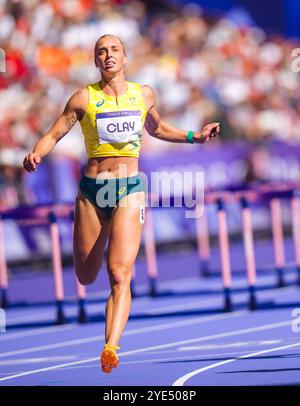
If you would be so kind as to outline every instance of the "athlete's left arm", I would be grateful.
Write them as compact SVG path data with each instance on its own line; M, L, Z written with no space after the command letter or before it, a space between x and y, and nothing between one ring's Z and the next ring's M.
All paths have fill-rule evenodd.
M181 130L166 123L162 121L156 107L156 96L155 92L151 87L147 85L143 85L142 90L144 101L148 111L145 121L145 128L150 135L156 138L170 142L185 143L187 142L187 131ZM202 130L194 132L194 142L203 143L214 137L220 133L220 123L212 123L205 126Z

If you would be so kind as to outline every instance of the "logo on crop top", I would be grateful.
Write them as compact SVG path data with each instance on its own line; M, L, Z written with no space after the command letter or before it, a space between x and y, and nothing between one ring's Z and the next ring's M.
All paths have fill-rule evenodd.
M104 104L105 100L104 99L100 99L100 101L96 103L96 107L100 107Z
M120 195L124 193L126 189L126 187L121 187L118 192L118 195Z
M130 97L129 101L133 103L136 102L136 98L134 97Z

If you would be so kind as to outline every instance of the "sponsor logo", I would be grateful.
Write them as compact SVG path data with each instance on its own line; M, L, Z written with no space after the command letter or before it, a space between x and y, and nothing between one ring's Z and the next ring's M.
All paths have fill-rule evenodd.
M100 107L104 104L105 100L103 99L100 100L100 101L96 103L96 107Z
M121 187L118 192L118 195L120 195L124 193L126 189L126 187Z

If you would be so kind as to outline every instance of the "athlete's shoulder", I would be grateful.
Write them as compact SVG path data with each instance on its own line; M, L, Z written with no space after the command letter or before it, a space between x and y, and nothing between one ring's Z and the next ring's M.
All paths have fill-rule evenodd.
M72 110L79 111L83 114L87 109L89 102L89 95L88 90L87 88L83 88L78 90L70 97L70 98L66 106L67 111L68 110Z
M90 83L84 88L81 90L86 90L88 92L90 88L97 91L98 90L102 91L101 90L101 89L99 85L99 82L98 81L94 83Z
M128 91L131 92L140 93L141 91L141 85L139 83L130 81L126 81L128 86Z
M70 100L76 100L74 101L86 98L88 95L88 89L86 86L85 88L79 89L74 92L70 98Z
M82 98L86 98L88 95L88 87L87 87L80 89L76 91L76 92L72 95L78 99Z
M150 86L146 84L142 85L141 84L142 93L144 100L145 103L149 111L156 103L156 94L154 89Z
M141 85L142 90L145 95L151 96L155 96L155 91L151 86L147 84L142 84L144 85Z

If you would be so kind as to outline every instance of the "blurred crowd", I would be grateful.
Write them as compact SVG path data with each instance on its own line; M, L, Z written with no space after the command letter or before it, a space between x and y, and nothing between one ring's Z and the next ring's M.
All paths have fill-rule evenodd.
M158 94L158 107L164 120L180 128L196 130L208 122L219 121L222 125L222 140L238 139L259 142L272 138L292 143L300 143L300 86L299 75L292 70L292 50L300 46L296 42L277 36L268 37L262 29L237 23L228 16L205 16L199 6L192 4L179 7L167 1L158 2L115 0L0 0L0 47L6 51L6 71L0 74L0 205L8 195L4 186L14 185L15 195L9 198L22 202L27 200L21 186L22 176L20 166L25 154L51 125L62 109L69 96L76 90L98 80L99 74L93 63L93 46L98 37L105 33L114 33L122 38L126 46L129 59L126 70L128 80L153 86ZM61 141L55 149L54 154L67 157L76 162L84 162L85 152L79 126L75 126L71 133ZM145 136L143 148L144 154L153 154L183 147L176 144L164 143Z

